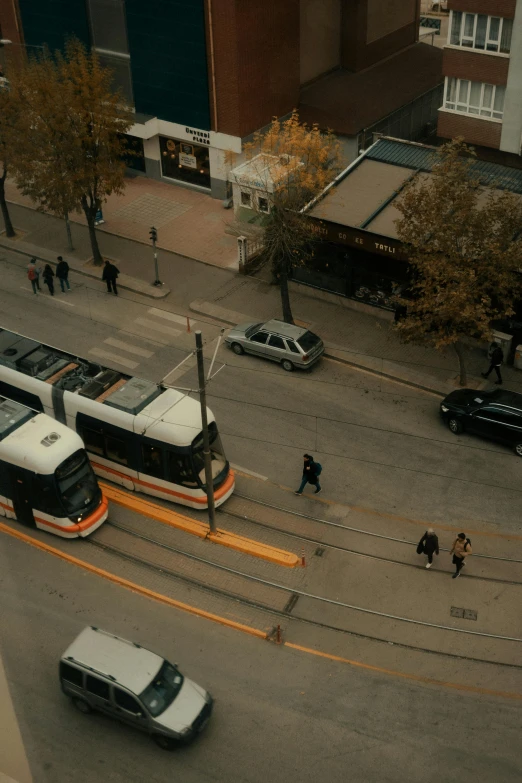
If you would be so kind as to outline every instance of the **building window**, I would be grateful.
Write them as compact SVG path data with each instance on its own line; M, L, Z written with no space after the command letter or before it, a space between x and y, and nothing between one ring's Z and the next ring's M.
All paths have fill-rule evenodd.
M252 196L250 192L246 191L241 191L241 206L249 208L253 207L252 206Z
M172 178L210 189L210 176L209 147L181 141L175 139L160 137L160 142L162 173L164 177Z
M451 77L446 77L445 89L444 108L463 113L501 120L503 116L505 92L505 86L487 84Z
M258 197L258 208L260 212L267 213L267 215L270 211L269 202L267 198L262 197Z
M483 51L507 54L510 52L513 20L494 16L456 11L451 11L449 42L452 45Z
M92 43L102 65L113 72L113 88L120 91L129 107L133 105L133 98L131 73L124 0L88 0L90 26Z

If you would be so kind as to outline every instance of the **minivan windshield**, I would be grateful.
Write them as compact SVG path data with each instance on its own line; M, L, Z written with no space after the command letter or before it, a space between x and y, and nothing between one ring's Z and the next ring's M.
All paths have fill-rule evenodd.
M297 341L298 343L305 353L317 346L320 342L320 338L316 335L310 331L306 331Z
M140 697L149 712L153 717L157 717L167 709L173 702L180 690L183 683L183 676L175 666L165 661L155 677L143 692Z

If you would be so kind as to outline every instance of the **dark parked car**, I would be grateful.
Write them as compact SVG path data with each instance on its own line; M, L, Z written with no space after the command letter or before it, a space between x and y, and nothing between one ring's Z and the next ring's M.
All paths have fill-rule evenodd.
M500 389L488 391L478 391L470 389L464 389L452 392L443 400L440 406L440 413L452 432L456 434L467 431L511 446L517 455L522 457L522 394Z

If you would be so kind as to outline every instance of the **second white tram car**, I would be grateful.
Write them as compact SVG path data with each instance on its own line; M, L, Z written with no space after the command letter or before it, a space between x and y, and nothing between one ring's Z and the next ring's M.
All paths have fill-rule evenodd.
M200 408L198 402L173 389L167 389L147 380L131 377L6 330L0 330L0 394L51 416L77 432L83 441L96 474L128 488L200 509L207 507ZM216 505L223 503L234 491L234 475L224 454L214 417L208 410L211 446L214 493Z
M29 527L36 527L66 538L85 537L98 528L107 518L108 504L100 489L80 437L69 429L45 414L37 413L22 405L0 397L0 515L14 519Z

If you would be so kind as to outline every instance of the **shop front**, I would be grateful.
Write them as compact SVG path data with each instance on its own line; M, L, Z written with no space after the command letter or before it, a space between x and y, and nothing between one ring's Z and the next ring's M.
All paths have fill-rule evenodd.
M209 139L202 138L203 144L197 144L192 141L182 140L160 136L161 172L163 177L180 181L208 189L211 187Z
M408 281L408 264L402 245L398 240L373 234L359 229L343 226L327 221L311 218L313 231L317 236L312 258L292 269L292 280L325 291L388 310L394 310L393 295L398 293Z

